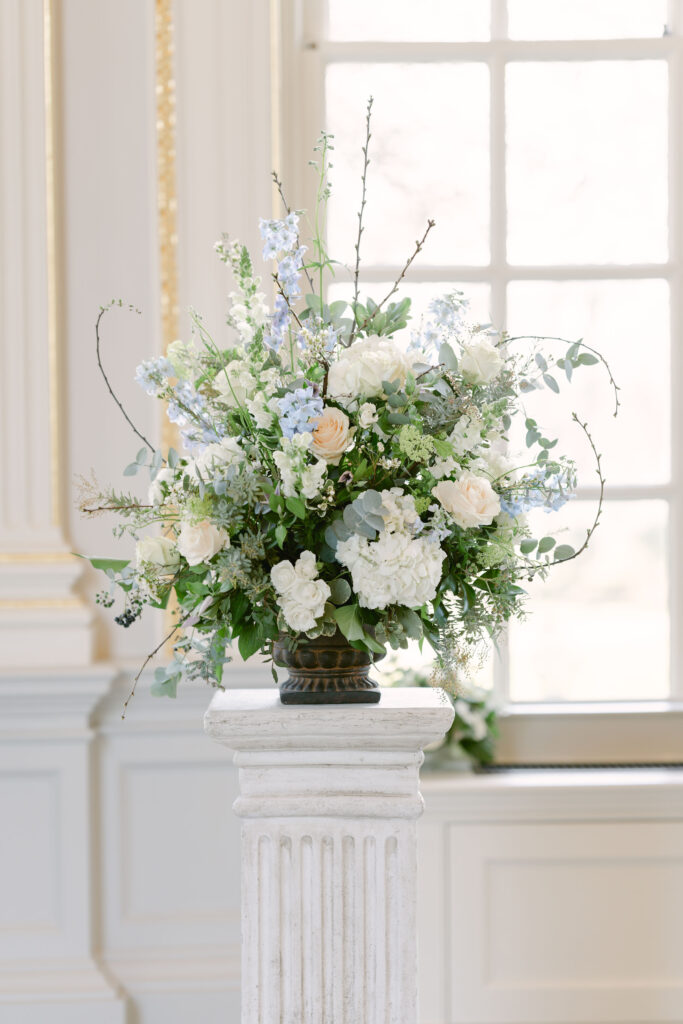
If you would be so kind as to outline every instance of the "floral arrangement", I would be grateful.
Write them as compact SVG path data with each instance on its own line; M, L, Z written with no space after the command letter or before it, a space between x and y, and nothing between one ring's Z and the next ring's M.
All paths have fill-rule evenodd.
M491 691L478 686L461 684L452 681L441 680L454 708L454 721L443 739L427 748L427 763L431 762L435 767L464 766L474 765L480 767L492 764L495 754L495 743L498 733L497 721L498 707ZM382 684L395 686L425 687L431 685L431 676L429 672L419 668L405 669L398 666L382 673Z
M147 607L174 608L172 663L156 670L153 693L173 696L182 676L222 685L235 645L244 660L259 652L268 658L278 636L291 646L340 631L352 646L375 653L406 647L410 638L431 644L445 670L464 665L476 650L524 612L524 581L578 555L599 521L601 505L580 549L531 534L524 515L530 508L558 509L571 497L576 477L574 464L524 411L524 397L540 387L559 392L558 371L570 382L576 369L605 360L582 342L560 344L557 359L542 353L536 339L514 339L486 324L471 323L465 297L455 290L433 301L424 317L409 327L410 298L393 299L434 225L431 220L391 291L377 301L359 296L359 278L370 137L370 102L363 155L362 192L349 301L325 301L325 278L341 271L327 253L323 229L330 190L331 137L324 132L316 146L317 200L310 245L302 244L303 215L287 206L280 181L273 175L284 204L283 218L260 220L264 261L271 262L275 299L272 311L246 246L223 237L215 251L234 277L225 338L216 341L198 313L191 313L191 336L138 367L136 380L149 396L163 401L182 441L177 450L160 451L138 431L112 390L101 363L101 308L96 327L97 354L107 385L143 445L123 474L150 473L147 498L84 481L81 507L86 514L117 513L116 535L135 539L135 560L91 559L110 579L97 601L109 607L120 590L124 603L115 621L126 627ZM516 456L509 445L514 422L524 421L526 453ZM593 449L602 491L600 459L586 425L576 418Z

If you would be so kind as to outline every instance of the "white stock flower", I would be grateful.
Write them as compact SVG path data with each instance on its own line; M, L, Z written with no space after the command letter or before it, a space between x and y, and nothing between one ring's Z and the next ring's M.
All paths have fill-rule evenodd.
M136 545L136 560L138 564L145 563L151 564L160 568L173 571L179 565L179 556L175 541L170 538L162 536L148 536L140 539Z
M448 438L448 442L452 445L456 455L462 455L472 451L480 445L485 422L477 417L464 415L457 422Z
M316 463L311 466L306 467L301 474L301 495L308 500L315 498L323 489L323 483L327 468L325 460L319 459Z
M467 382L475 384L483 384L488 383L497 377L504 366L504 360L499 351L488 338L484 337L464 346L459 365L463 377Z
M220 396L220 401L231 408L237 408L244 405L247 399L252 397L257 387L257 383L251 372L249 365L243 360L233 360L217 374L213 381L213 386Z
M349 408L360 396L369 397L382 395L382 381L396 382L403 386L414 363L413 355L403 350L391 339L378 336L373 336L355 342L349 347L343 350L339 358L330 368L328 376L328 397Z
M262 429L269 429L272 425L274 413L269 410L267 404L267 397L265 391L257 391L252 399L246 399L246 407L253 418L257 426Z
M218 528L206 519L197 524L184 523L179 533L177 543L178 549L190 566L198 565L209 560L224 548L230 546L230 536L225 530Z
M459 526L464 529L490 524L500 511L500 500L488 479L466 472L457 481L443 480L434 487L431 492Z

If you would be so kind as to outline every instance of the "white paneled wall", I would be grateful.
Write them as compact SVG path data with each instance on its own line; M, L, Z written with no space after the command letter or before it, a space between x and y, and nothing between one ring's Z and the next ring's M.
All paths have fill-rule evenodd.
M82 521L72 508L71 477L95 467L101 479L116 482L137 446L97 376L92 326L100 304L119 297L142 308L142 317L118 313L105 323L104 356L113 381L144 433L159 437L160 419L131 379L136 362L160 350L153 0L52 0L55 56L57 259L49 261L49 220L42 0L0 0L1 194L0 481L0 1022L10 1024L234 1024L239 1014L239 828L230 811L238 779L227 754L204 738L200 724L209 693L188 686L176 702L153 700L143 679L125 722L120 719L131 673L159 635L150 622L122 631L91 605L96 582L69 553L103 554L115 548L106 520ZM570 1024L683 1022L683 788L674 774L624 775L564 776L483 779L424 777L428 812L420 827L420 976L423 1024ZM219 331L229 282L210 249L223 229L258 247L257 217L270 214L270 5L268 0L176 0L177 155L180 306L195 304ZM230 685L270 685L264 669L234 667ZM56 272L56 315L47 283ZM53 376L55 350L62 374Z

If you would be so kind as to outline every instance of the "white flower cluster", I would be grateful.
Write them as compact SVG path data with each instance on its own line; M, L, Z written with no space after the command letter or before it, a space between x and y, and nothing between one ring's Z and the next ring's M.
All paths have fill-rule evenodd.
M337 544L336 558L351 571L354 590L362 607L382 609L395 604L415 609L434 599L446 555L433 534L415 535L421 526L412 496L404 494L399 487L381 492L385 524L377 539L372 541L355 533L348 539Z
M313 464L308 464L308 454L314 440L310 433L296 433L291 439L283 438L281 442L283 448L273 453L273 458L282 478L283 492L285 497L301 496L309 500L314 498L322 491L327 468L327 464L324 459L317 459Z
M374 336L353 342L350 347L343 349L338 360L329 369L327 395L347 408L352 407L360 396L367 397L380 396L383 392L383 381L396 382L403 386L417 359L417 354L404 351L391 339L378 336Z
M283 560L272 567L270 576L273 586L280 597L279 604L286 623L293 631L302 632L313 629L316 624L316 619L323 615L325 604L330 595L330 589L327 583L317 578L316 556L309 550L305 550L294 565L288 560Z
M257 283L246 277L242 282L245 292L241 294L233 292L228 296L232 304L230 311L230 322L237 330L243 343L246 344L252 341L257 328L265 324L269 314L265 295L259 292L249 293L249 286Z
M218 442L208 444L195 459L188 463L187 472L191 479L197 481L200 477L206 482L211 480L216 476L225 475L225 471L232 466L236 466L245 460L246 456L237 439L227 435Z

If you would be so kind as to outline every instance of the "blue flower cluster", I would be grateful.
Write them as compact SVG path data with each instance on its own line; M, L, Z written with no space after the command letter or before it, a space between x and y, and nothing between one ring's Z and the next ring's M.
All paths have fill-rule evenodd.
M514 497L500 500L501 511L512 518L536 508L542 507L546 512L557 511L576 495L572 491L574 484L568 469L547 476L542 468L525 477L523 489L517 491Z
M296 213L292 212L283 220L270 220L261 218L259 222L260 233L264 242L263 255L264 260L276 259L279 253L288 252L294 249L297 243L299 219Z
M274 259L278 260L277 276L285 296L291 299L301 296L300 278L306 246L297 246L299 217L294 211L282 220L271 220L261 219L259 223L261 236L264 242L263 257L266 261Z
M289 310L286 300L279 294L275 299L274 308L274 312L271 318L270 332L264 336L263 343L269 348L274 351L278 351L284 340L284 334L289 324L290 317Z
M169 398L167 410L167 414L170 421L181 425L187 424L192 417L199 418L205 413L206 405L205 400L188 381L180 381L173 390L173 397Z
M469 303L460 292L454 291L445 296L433 299L429 306L429 312L437 325L452 331L457 331L461 328L467 308Z
M303 264L303 256L306 250L306 246L301 246L293 252L285 256L278 264L277 276L285 296L290 299L296 298L301 295L300 281Z
M136 368L135 382L144 389L148 395L155 396L164 385L167 379L175 376L175 371L169 359L165 357L160 357L156 359L144 361Z
M284 436L291 439L296 433L312 433L315 428L315 424L310 422L311 419L321 416L323 411L323 403L321 398L316 396L313 388L309 386L302 388L298 388L282 397L277 403L281 416L280 425Z

